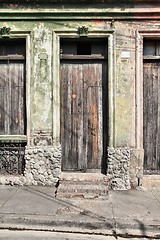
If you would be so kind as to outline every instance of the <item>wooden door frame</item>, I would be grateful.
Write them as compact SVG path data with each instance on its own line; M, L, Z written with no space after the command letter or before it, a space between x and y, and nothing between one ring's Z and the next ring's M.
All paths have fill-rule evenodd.
M152 30L148 31L137 31L136 34L136 55L135 64L136 68L135 83L135 148L139 150L140 154L140 158L142 158L141 165L139 168L145 170L143 169L144 163L144 158L143 139L143 100L144 102L143 95L143 42L144 38L156 39L159 38L160 40L160 30L156 31L157 30Z
M60 143L60 104L61 99L60 98L60 39L69 38L74 39L79 38L79 34L78 29L74 29L76 30L63 30L53 31L53 142L56 143ZM115 35L113 30L104 31L94 30L88 32L87 37L94 40L96 38L102 39L106 39L108 42L108 77L108 87L109 101L108 105L109 111L109 120L108 124L109 128L108 130L109 140L109 144L110 148L115 146L115 86L115 70L116 72L115 65L116 67L115 60Z
M30 53L31 46L30 48L31 37L31 33L27 31L12 31L11 29L9 37L11 41L14 40L19 39L23 39L23 37L26 41L26 73L25 77L26 81L26 96L25 100L26 110L26 135L0 135L0 141L10 141L14 140L19 141L26 141L28 146L29 144L30 146L30 118L31 120L30 113L30 103L31 99L30 86L31 70L30 63L31 58ZM5 38L4 39L5 41Z

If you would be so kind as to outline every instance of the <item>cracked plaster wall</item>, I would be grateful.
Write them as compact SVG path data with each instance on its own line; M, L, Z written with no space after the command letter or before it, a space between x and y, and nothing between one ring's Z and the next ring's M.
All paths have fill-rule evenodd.
M60 21L52 21L36 23L31 22L15 21L6 23L13 30L17 32L22 30L31 31L31 74L30 93L31 104L29 128L30 134L29 144L26 148L26 156L25 154L26 163L25 176L15 177L18 180L13 181L12 176L8 177L8 180L2 179L3 183L15 182L17 184L46 184L49 180L49 173L52 172L52 178L51 185L55 182L61 169L61 151L59 143L53 143L53 129L57 127L53 125L52 119L54 105L52 97L53 85L53 69L52 64L53 42L52 33L54 29L77 29L78 26L88 26L90 31L94 28L107 31L110 27L110 21L97 20L92 22L74 21L70 22ZM115 141L113 148L109 146L108 155L108 173L111 185L113 189L128 189L132 186L137 186L137 174L143 172L143 149L136 145L136 110L135 93L136 89L135 84L135 70L136 30L146 30L150 31L150 29L159 30L160 23L155 21L153 26L152 22L147 22L144 27L143 22L130 21L126 22L119 21L115 21L112 31L115 31L115 62L114 97L115 101L114 110L114 129L113 133ZM43 177L37 178L38 172L42 172ZM56 168L51 169L51 161Z

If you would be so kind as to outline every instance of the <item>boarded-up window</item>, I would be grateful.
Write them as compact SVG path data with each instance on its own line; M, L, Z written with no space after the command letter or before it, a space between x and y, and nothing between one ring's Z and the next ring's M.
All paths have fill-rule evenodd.
M26 135L25 122L26 111L25 108L25 40L10 40L8 41L0 41L0 135Z

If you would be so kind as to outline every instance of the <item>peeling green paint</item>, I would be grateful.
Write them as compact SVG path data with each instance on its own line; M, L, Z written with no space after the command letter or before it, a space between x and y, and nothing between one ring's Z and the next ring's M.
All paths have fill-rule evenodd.
M43 23L40 23L37 27L33 28L33 49L32 57L33 61L32 76L32 104L33 108L32 121L33 129L47 129L52 127L52 84L53 86L52 79L52 74L51 70L52 68L51 64L52 60L52 35L51 30L45 27ZM40 54L47 57L44 59L39 58Z
M117 44L116 49L116 88L116 100L115 122L116 147L128 146L134 146L135 130L134 119L135 89L135 36L130 29L131 23L127 23L117 22L115 26L117 30L116 41Z
M113 5L94 6L92 4L88 5L93 7L91 13L84 7L76 8L77 5L72 5L72 9L74 9L73 20L72 18L72 10L67 10L71 5L65 5L64 9L59 5L55 5L60 13L59 15L52 7L52 5L35 6L18 6L17 9L13 6L8 6L7 10L1 6L0 9L0 27L7 27L11 29L11 35L14 35L15 32L19 34L28 33L30 37L31 51L30 62L31 60L30 79L31 113L31 129L32 133L40 129L52 132L53 130L53 114L54 104L57 104L57 100L53 97L53 86L57 85L54 81L53 62L54 49L53 44L53 33L56 31L60 31L66 34L74 33L74 36L78 37L78 27L84 26L89 29L89 33L97 31L104 31L103 37L106 32L113 31L115 38L115 60L114 65L110 67L110 61L108 68L111 73L115 70L115 77L112 86L114 93L112 97L115 101L113 109L114 113L114 129L113 133L115 138L115 144L117 147L126 146L134 146L135 130L135 53L136 49L135 40L135 35L137 30L146 30L150 31L151 27L154 30L159 31L160 24L159 20L154 21L154 24L149 20L145 22L145 27L143 20L136 21L134 18L134 11L130 12L131 7L136 6L132 4L125 9L121 8L119 4L116 9L112 9ZM127 53L129 57L124 57L123 52ZM20 13L21 7L25 13L24 14ZM114 18L114 28L111 24ZM107 7L102 10L102 6ZM15 10L17 14L13 14ZM5 20L2 16L6 16ZM111 87L108 91L112 91ZM56 89L57 93L60 89ZM57 62L60 61L58 57ZM121 21L122 19L126 21Z

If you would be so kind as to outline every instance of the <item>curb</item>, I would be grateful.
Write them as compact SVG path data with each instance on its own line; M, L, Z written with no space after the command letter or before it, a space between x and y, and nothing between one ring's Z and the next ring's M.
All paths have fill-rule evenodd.
M63 232L76 233L97 234L104 235L119 236L149 237L157 239L160 239L160 222L152 220L145 224L145 226L137 219L132 219L132 224L130 219L116 219L114 220L109 218L104 221L87 221L83 218L78 221L74 220L70 220L56 219L56 216L46 216L42 217L34 216L34 218L30 218L22 216L0 216L0 229L21 230L27 230L48 231Z

